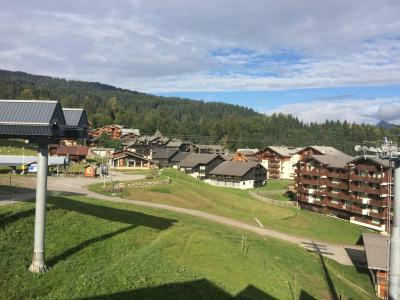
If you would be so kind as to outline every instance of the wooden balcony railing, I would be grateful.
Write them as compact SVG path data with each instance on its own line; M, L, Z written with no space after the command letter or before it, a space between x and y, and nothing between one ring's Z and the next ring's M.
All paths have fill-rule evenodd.
M382 186L378 188L367 187L359 186L354 184L350 184L349 189L349 190L353 191L362 192L368 194L379 195L388 194L389 192L389 190L387 186Z
M354 166L357 170L360 170L372 172L378 172L380 171L378 167L374 165L362 164L358 164Z
M379 183L383 182L382 179L383 178L379 178L368 176L363 176L352 173L352 174L349 175L349 179L353 181L369 182L372 183Z

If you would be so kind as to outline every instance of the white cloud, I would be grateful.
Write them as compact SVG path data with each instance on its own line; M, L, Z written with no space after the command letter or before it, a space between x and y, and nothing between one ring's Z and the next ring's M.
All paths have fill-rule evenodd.
M323 101L312 101L283 105L273 110L265 111L266 114L279 113L291 114L308 123L312 122L316 122L320 123L326 120L336 120L360 123L376 124L379 120L383 120L397 124L400 123L400 97L395 97L393 98L359 99L352 99L336 101L331 101L327 100Z
M116 2L104 0L94 1L58 1L43 0L39 1L10 1L2 5L0 28L2 39L0 46L0 68L78 79L100 81L128 88L150 92L192 91L258 90L361 85L400 84L400 41L390 37L398 37L400 30L400 1L348 0L325 1L313 0L304 2L296 0L270 1L209 0L197 1L173 0L132 1L124 0ZM279 52L283 49L299 53L303 59L290 61L260 61L261 55ZM225 55L209 55L217 49L248 49L252 54L238 52Z

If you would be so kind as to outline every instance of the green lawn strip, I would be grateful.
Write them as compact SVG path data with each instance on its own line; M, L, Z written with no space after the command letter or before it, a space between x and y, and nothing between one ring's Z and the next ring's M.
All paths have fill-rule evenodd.
M250 224L257 225L254 216L258 218L265 227L302 237L306 237L323 241L342 244L355 244L362 233L371 231L363 227L341 220L326 216L322 216L317 214L295 208L287 208L271 205L252 198L248 195L248 191L229 188L214 187L175 170L165 169L163 173L171 178L171 184L160 189L158 188L139 189L135 188L125 190L122 195L126 198L153 202L194 209L203 211L240 220ZM101 185L94 185L89 188L98 192L102 192Z
M36 147L32 145L24 143L23 141L17 140L1 140L0 143L0 155L17 155L36 156L37 154Z
M50 198L47 216L46 237L46 257L52 271L40 276L26 271L31 259L34 216L34 203L21 203L0 207L0 270L0 299L38 298L51 299L89 298L95 295L102 295L106 298L147 299L226 299L239 294L251 299L266 299L267 295L280 299L291 299L290 285L294 289L294 277L296 273L296 300L301 293L320 299L329 298L329 284L337 295L347 299L374 299L374 291L367 274L358 272L354 267L344 266L326 258L322 259L327 271L325 272L319 256L308 252L302 248L271 238L264 239L247 233L246 251L242 251L242 231L170 212L73 196Z

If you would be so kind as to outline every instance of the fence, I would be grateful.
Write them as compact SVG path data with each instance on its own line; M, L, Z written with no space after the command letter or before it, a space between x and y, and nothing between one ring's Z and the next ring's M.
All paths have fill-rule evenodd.
M251 196L256 199L264 202L270 204L283 207L297 207L297 201L281 201L268 198L264 196L257 191L253 191L249 192L250 195Z

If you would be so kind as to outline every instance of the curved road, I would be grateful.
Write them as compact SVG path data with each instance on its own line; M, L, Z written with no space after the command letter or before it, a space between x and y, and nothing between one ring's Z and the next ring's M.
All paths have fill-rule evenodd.
M358 263L363 261L363 246L346 245L330 244L325 242L294 236L273 230L252 225L230 218L216 215L195 210L167 205L136 200L131 200L99 194L86 189L85 186L98 182L104 181L100 178L95 179L78 177L48 177L48 189L54 191L61 191L84 194L93 198L99 199L112 202L136 205L141 206L171 211L193 216L221 224L249 231L262 236L266 236L275 238L298 245L310 251L330 258L344 265L353 265L355 261ZM144 175L132 175L120 173L116 173L111 176L120 181L142 179ZM109 177L107 180L110 181Z

